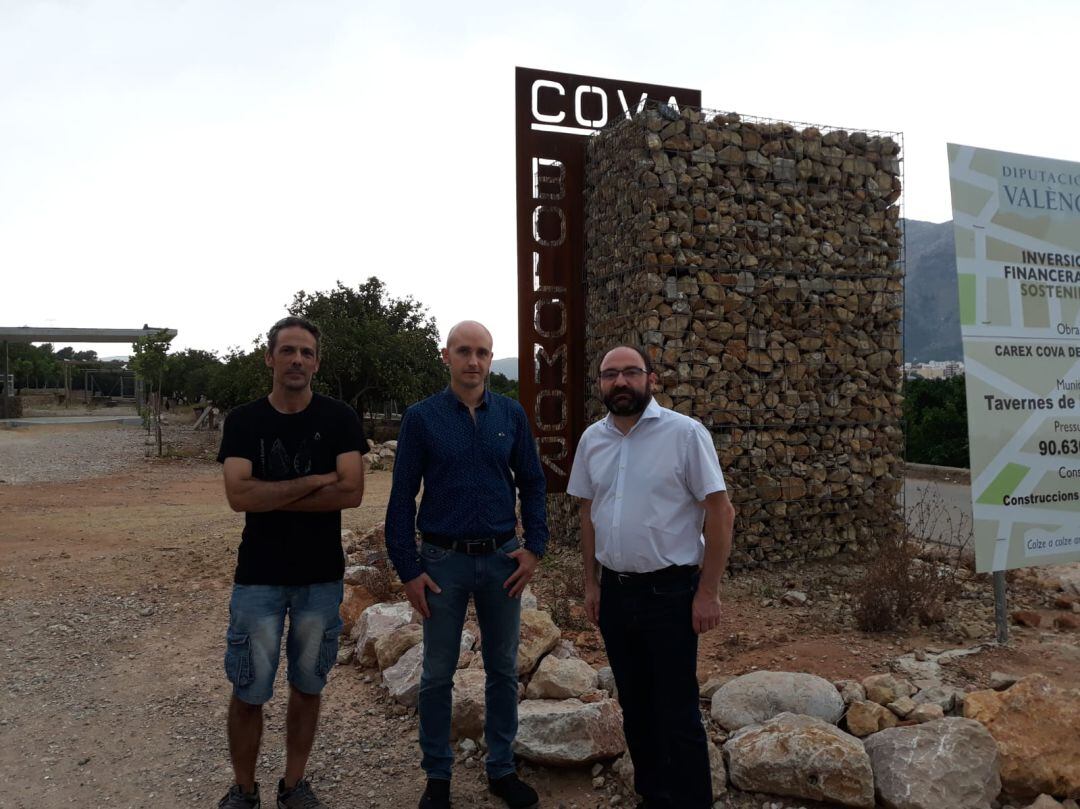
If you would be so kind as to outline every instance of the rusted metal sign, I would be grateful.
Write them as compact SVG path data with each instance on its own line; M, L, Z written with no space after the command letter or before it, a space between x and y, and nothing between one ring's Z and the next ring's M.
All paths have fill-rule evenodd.
M519 395L536 435L550 493L564 493L577 440L584 428L584 236L584 156L585 139L621 116L630 117L651 99L677 106L701 106L701 91L517 67L515 83L519 353Z

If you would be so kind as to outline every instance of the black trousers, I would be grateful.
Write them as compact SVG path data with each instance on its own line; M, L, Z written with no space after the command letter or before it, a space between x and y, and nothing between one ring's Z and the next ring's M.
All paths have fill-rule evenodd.
M604 569L602 573L599 624L623 712L624 730L635 771L635 788L650 809L709 809L713 804L707 740L701 717L696 669L698 639L692 628L692 603L699 577L691 572L636 581Z

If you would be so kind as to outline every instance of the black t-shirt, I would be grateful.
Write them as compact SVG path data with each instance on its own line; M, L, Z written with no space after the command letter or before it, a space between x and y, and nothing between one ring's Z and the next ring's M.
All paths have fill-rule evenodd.
M225 420L218 461L222 463L230 456L251 460L254 478L266 481L288 480L312 474L325 474L335 471L337 455L352 451L366 452L361 424L355 412L347 404L315 393L309 406L299 413L287 414L277 412L265 397L234 409ZM338 580L343 577L344 561L340 538L341 511L301 512L279 511L247 513L234 581L239 584L301 585Z

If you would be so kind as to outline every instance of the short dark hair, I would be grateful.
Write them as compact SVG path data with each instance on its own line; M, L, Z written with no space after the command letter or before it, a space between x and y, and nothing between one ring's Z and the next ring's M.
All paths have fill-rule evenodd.
M653 373L653 367L652 362L646 351L642 348L634 345L622 344L613 346L606 351L603 356L605 357L613 351L622 348L628 349L635 352L641 357L646 373ZM603 360L602 356L601 365Z
M274 324L268 332L268 350L272 355L276 346L278 334L284 329L296 327L303 328L314 336L316 347L316 355L318 357L321 334L319 327L312 320L299 316L291 315L281 319Z

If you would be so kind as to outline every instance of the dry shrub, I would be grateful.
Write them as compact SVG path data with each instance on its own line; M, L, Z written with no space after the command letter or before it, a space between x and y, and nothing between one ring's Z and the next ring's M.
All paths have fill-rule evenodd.
M548 551L541 561L540 568L532 580L532 589L541 605L550 612L556 625L563 629L581 630L589 626L582 609L584 598L584 583L580 551L574 548L553 548L549 545Z
M972 536L970 521L963 515L957 518L934 488L927 487L919 501L908 511L907 530L887 538L879 544L876 556L869 562L864 577L854 585L854 618L859 629L873 632L886 631L908 626L914 621L924 625L939 623L947 616L946 603L959 588L959 580L965 576Z

